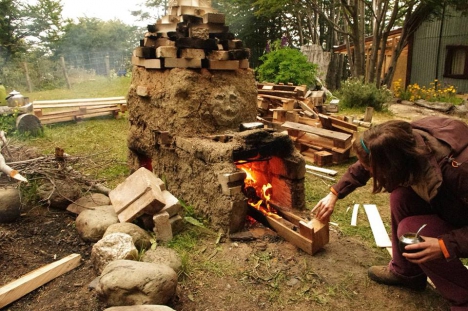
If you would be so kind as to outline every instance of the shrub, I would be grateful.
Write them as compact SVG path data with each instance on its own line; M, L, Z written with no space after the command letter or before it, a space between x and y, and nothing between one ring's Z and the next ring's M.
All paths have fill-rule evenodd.
M275 83L292 83L295 85L307 85L309 88L315 84L315 79L318 65L308 62L307 59L299 50L287 47L281 47L273 51L263 55L260 59L263 63L257 68L258 80L261 81L265 81Z
M373 83L365 83L360 79L352 78L345 81L342 85L338 93L338 96L341 100L340 104L344 107L351 108L358 108L373 107L377 111L381 111L385 102L389 101L392 97L391 92L384 86L379 88Z
M15 114L1 114L0 117L0 130L3 130L7 136L8 136L12 135L16 133L16 123L17 113L13 113Z

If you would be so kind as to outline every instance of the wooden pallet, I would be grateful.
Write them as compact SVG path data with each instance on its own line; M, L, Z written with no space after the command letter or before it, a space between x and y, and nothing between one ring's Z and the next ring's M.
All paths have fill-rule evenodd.
M105 116L110 115L108 116L118 117L120 113L124 113L127 107L126 101L124 97L112 97L108 98L88 98L84 99L56 100L33 101L34 114L38 117L42 124L48 124L71 121L79 121L86 118Z

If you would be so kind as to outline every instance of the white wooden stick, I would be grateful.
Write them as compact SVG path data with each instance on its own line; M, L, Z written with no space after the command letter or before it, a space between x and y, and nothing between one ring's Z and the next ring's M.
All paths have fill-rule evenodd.
M305 164L306 169L308 169L320 172L325 173L329 175L333 176L337 175L337 171L332 170L319 167L310 165Z
M351 221L351 226L356 226L357 224L357 218L359 206L361 204L355 204L353 208L352 216Z

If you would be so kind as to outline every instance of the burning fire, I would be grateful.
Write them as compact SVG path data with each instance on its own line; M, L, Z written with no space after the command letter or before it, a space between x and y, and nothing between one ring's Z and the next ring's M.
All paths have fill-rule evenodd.
M269 182L260 186L257 181L251 168L241 167L239 168L247 174L247 176L244 181L245 186L244 191L248 199L248 204L264 214L268 216L275 216L277 213L275 209L270 206L270 202L272 190L272 186Z

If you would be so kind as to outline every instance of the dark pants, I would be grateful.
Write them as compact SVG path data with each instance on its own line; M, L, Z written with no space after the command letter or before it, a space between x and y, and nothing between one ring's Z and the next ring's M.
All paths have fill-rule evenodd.
M451 225L443 220L432 212L430 205L419 197L411 188L400 187L391 192L390 198L392 234L393 257L389 265L390 270L395 274L408 281L418 283L424 278L429 277L443 297L447 299L452 305L451 310L468 310L468 270L459 259L448 261L444 258L435 260L421 264L414 264L406 260L401 254L398 249L398 237L407 232L416 232L423 224L427 224L420 235L431 237L437 237L453 229Z

